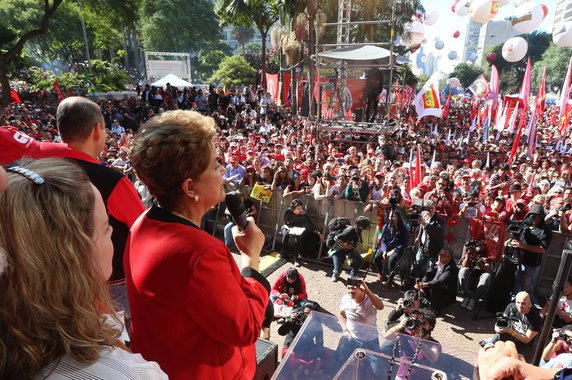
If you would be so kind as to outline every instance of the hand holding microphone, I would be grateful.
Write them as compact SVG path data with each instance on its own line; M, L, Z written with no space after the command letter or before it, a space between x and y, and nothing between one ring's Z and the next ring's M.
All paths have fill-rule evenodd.
M259 259L260 253L264 245L265 237L263 233L258 227L252 217L249 217L241 198L239 192L231 192L226 195L225 200L228 210L232 217L236 225L232 229L233 238L236 245L242 256L242 267L249 267L258 270Z

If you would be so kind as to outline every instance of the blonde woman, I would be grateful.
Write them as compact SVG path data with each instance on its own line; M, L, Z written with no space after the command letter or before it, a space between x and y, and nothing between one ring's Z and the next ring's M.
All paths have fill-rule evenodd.
M102 311L113 312L106 282L111 275L113 250L111 239L112 232L101 196L95 187L91 185L83 171L72 163L56 159L46 159L26 163L8 169L8 187L0 196L0 249L6 256L0 276L0 378L5 380L81 378L100 379L167 379L156 363L146 362L141 356L129 353L117 340L118 333L108 322Z

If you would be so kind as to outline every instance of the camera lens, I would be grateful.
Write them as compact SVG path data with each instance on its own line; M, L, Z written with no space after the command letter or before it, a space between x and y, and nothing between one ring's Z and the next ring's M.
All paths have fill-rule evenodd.
M410 300L406 299L407 300L404 300L402 305L404 306L402 307L410 307L412 306L412 302Z

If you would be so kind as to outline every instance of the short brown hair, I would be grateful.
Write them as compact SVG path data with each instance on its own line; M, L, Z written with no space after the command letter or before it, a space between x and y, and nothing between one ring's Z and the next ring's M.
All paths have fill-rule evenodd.
M143 127L132 148L131 161L139 177L145 184L150 192L157 200L162 207L171 211L183 195L181 187L182 182L188 178L195 180L204 172L210 163L209 158L214 147L212 139L216 132L215 124L213 119L202 115L194 111L177 110L166 112L149 120Z
M64 142L85 142L93 130L96 123L103 122L103 116L99 106L95 103L87 98L75 96L77 97L69 97L63 100L59 105L56 113L57 127Z

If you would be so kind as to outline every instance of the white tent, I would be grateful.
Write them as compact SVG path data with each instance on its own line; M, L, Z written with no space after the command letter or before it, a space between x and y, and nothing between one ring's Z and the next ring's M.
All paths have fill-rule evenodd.
M364 62L378 60L381 64L383 61L387 62L390 55L390 51L381 47L370 45L365 45L358 47L347 47L330 50L319 53L320 58L324 59L337 61L341 60L350 62L355 61Z
M194 85L180 78L173 74L168 74L168 75L151 84L151 86L160 87L165 87L168 82L171 86L179 88L189 87L193 87Z

